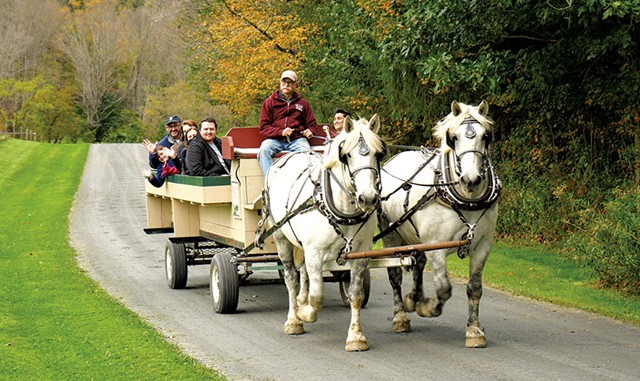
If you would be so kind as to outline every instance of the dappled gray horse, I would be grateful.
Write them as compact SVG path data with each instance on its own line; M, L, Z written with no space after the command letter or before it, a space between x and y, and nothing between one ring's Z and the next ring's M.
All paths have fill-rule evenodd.
M426 149L403 152L395 156L384 165L381 175L383 187L380 227L385 246L390 247L405 244L433 243L457 240L467 240L467 244L458 249L458 256L470 258L470 276L467 286L469 309L465 346L470 347L486 347L486 337L479 321L479 305L482 294L482 272L493 242L493 235L498 215L498 199L501 186L488 157L488 149L491 139L493 122L487 117L488 105L483 101L477 108L454 101L451 106L451 113L434 127L434 135L442 140L440 150ZM413 274L414 283L412 291L402 298L402 268L388 268L389 277L394 296L394 309L393 328L394 332L406 332L411 330L410 320L407 313L415 310L419 316L436 317L441 314L444 304L451 296L451 285L447 275L446 257L457 249L448 248L417 254ZM427 260L433 272L435 293L432 297L425 297L423 287L423 273Z
M287 154L278 160L266 174L264 198L265 206L264 211L269 220L270 230L277 228L274 233L278 254L284 266L284 275L289 297L289 312L284 328L286 334L304 334L303 322L314 323L324 303L323 264L332 261L340 261L347 252L370 250L376 225L376 211L379 205L380 180L379 175L379 163L387 148L376 133L380 126L380 119L375 115L370 121L362 119L355 122L347 117L343 131L329 144L325 157L309 152ZM361 330L360 311L364 299L363 278L369 259L351 260L349 296L351 311L351 319L345 349L349 351L368 350L368 343ZM294 247L304 249L304 262L294 260ZM303 265L303 282L299 295L295 295L299 286L298 273Z

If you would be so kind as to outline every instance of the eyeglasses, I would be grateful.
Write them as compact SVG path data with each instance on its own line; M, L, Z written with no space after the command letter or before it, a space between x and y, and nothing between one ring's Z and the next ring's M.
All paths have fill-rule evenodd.
M171 129L179 128L180 126L180 124L175 123L173 123L165 126L168 128Z
M297 83L289 80L281 80L281 85L286 86L292 86L296 84Z

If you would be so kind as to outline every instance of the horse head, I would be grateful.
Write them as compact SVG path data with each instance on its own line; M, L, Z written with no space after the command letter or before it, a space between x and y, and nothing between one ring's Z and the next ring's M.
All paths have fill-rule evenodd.
M362 118L356 121L347 116L345 120L343 130L330 144L325 159L324 166L325 170L330 171L337 167L341 167L341 171L334 173L337 181L341 183L340 187L348 192L352 203L361 211L368 214L372 213L378 206L380 201L380 190L379 163L387 155L387 147L377 134L381 124L379 116L375 115L368 121Z
M488 152L489 145L492 140L492 129L493 121L487 116L489 107L486 101L482 101L477 107L453 101L451 105L451 113L434 126L434 136L441 138L441 151L449 155L452 165L455 169L455 174L464 189L468 192L474 192L478 187L484 178L489 165Z

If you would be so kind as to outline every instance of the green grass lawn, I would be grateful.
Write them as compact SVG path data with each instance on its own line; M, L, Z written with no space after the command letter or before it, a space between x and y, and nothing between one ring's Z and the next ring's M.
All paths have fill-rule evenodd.
M68 219L70 207L82 173L89 145L57 145L16 140L0 141L0 148L7 159L0 169L0 380L220 380L225 379L184 355L174 346L166 342L159 333L104 292L80 270L75 261L75 254L68 243Z
M529 247L512 247L498 242L493 248L484 270L483 279L484 284L515 294L596 313L640 325L640 298L625 296L615 291L598 288L594 279L588 276L587 271L572 261L543 246ZM450 275L464 278L468 277L469 259L461 260L454 253L447 258Z

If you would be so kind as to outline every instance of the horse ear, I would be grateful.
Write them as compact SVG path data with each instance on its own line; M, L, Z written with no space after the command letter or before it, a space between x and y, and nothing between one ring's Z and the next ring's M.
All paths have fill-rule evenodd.
M344 121L343 129L348 133L352 131L354 127L352 118L349 116L347 116Z
M451 111L453 115L454 116L455 116L459 115L462 111L462 110L458 102L454 100L451 105Z
M381 124L380 117L376 114L370 119L369 124L369 129L375 133L377 134L381 126Z
M488 115L489 107L488 103L484 100L483 100L478 107L478 111L482 116L486 116Z

